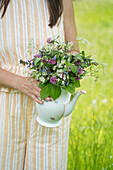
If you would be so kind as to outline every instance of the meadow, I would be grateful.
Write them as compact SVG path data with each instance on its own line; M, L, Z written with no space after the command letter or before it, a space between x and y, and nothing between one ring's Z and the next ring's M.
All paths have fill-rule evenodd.
M68 170L113 170L113 0L77 0L73 1L74 5L76 26L77 28L78 36L83 37L88 40L90 44L87 46L80 46L80 50L85 50L87 54L92 54L93 58L97 59L97 61L102 61L108 65L104 72L100 70L98 76L98 81L95 82L92 78L84 79L82 80L80 88L75 90L83 89L82 90L87 90L87 94L81 95L77 102L74 110L72 114L70 129L69 141L68 152Z

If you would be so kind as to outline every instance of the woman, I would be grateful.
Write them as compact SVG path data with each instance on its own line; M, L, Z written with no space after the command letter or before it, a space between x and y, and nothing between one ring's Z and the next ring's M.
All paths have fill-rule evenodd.
M19 64L20 59L27 60L29 56L26 53L26 48L32 37L36 43L39 44L39 48L46 43L46 39L55 35L60 35L62 41L72 41L76 48L76 52L73 53L78 53L79 49L76 38L77 35L76 30L72 0L4 0L0 0L0 8L2 16L0 20L0 170L8 169L13 170L31 169L32 170L38 169L45 170L55 170L67 169L68 141L70 121L71 121L71 115L63 119L62 123L59 127L53 128L48 128L40 125L36 120L38 114L36 111L36 102L42 104L43 102L36 97L40 96L40 90L38 86L39 83L34 80L32 84L29 83L30 80L26 82L26 77L23 72L25 68ZM44 100L51 100L51 97ZM33 83L37 83L36 87Z

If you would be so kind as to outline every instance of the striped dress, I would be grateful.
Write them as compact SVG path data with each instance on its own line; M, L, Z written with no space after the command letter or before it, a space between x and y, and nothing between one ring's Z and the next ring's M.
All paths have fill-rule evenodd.
M39 124L36 120L38 114L36 110L36 103L33 99L17 90L0 86L0 170L63 170L67 169L68 143L70 122L71 120L71 114L67 117L63 119L62 123L59 127L51 128L45 127ZM49 18L49 14L46 0L11 0L3 19L0 19L0 67L6 70L21 76L26 76L24 73L26 68L19 64L19 59L28 60L29 56L26 53L27 47L32 37L35 43L40 47L45 44L48 37L52 37L59 34L63 42L64 40L63 15L61 18L60 26L54 26L52 30L48 25Z

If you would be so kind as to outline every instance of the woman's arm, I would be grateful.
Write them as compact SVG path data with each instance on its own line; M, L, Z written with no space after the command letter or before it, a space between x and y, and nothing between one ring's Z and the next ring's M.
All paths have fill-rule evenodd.
M18 76L15 74L5 70L0 67L0 86L9 87L9 88L13 88L17 89L17 86L20 81L20 76Z
M74 10L72 0L63 0L64 12L63 10L64 24L65 40L66 41L73 42L75 49L76 47L76 52L79 52L79 48L78 43L76 39L77 35L76 24L75 25Z
M0 86L13 88L18 90L23 93L29 96L34 100L39 103L42 104L43 102L36 97L40 97L40 90L42 90L38 87L39 83L40 82L37 82L34 78L32 84L30 84L30 79L29 81L25 80L27 79L27 77L23 77L10 72L5 70L0 67ZM52 100L49 98L44 99L48 101ZM36 83L38 85L33 85Z

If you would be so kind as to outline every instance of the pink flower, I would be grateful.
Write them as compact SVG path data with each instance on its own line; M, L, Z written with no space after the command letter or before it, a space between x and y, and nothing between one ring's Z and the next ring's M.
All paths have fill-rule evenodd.
M51 38L48 38L47 41L48 44L52 43L51 42Z
M41 58L39 54L37 54L33 57L38 58L36 57Z
M80 77L78 75L77 78L74 80L80 80Z
M80 65L81 63L80 59L79 61L78 59L76 62L77 65Z
M51 76L50 81L52 84L56 84L57 77L56 79L56 77L52 77Z
M49 63L53 65L57 63L56 62L55 59L49 59Z
M78 70L78 74L82 74L83 72L83 71L80 67Z
M44 59L42 60L43 64L45 62L47 65L47 61L48 60Z

